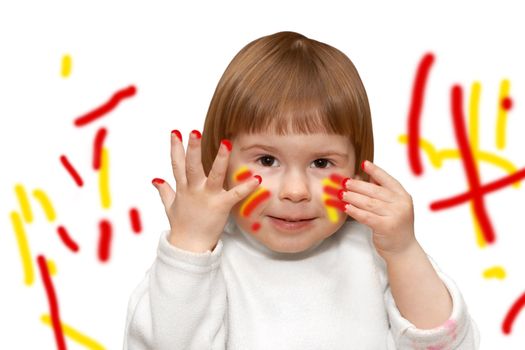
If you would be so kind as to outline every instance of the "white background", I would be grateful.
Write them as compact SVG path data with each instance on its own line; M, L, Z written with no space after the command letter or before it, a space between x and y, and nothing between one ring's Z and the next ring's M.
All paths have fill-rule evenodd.
M460 160L447 160L441 169L434 169L424 154L424 175L415 178L409 168L405 145L398 143L398 135L405 134L413 79L418 63L425 53L434 52L436 59L430 72L422 118L422 136L441 148L457 148L452 130L449 95L452 84L461 84L468 99L473 81L483 84L480 108L480 148L507 158L520 169L525 159L523 152L525 76L522 34L525 26L518 2L422 2L395 1L293 2L269 1L253 3L217 1L173 2L109 2L3 1L0 5L0 209L0 348L21 349L55 349L56 345L51 328L40 321L41 314L49 313L46 295L35 263L35 284L24 286L22 265L9 213L20 208L14 192L15 183L23 183L30 196L35 222L25 225L33 261L39 253L56 262L58 274L52 278L59 301L61 320L101 343L108 349L121 349L128 298L154 260L160 231L169 227L159 196L150 182L155 176L167 179L174 185L169 156L169 131L180 129L186 142L191 129L201 130L209 103L219 78L234 55L251 40L283 30L292 30L336 47L348 55L359 70L369 96L374 124L375 162L399 180L413 196L416 208L416 231L419 242L445 272L456 281L481 332L482 349L516 349L525 347L525 315L518 316L510 335L504 336L500 328L508 308L525 290L523 248L525 232L523 222L525 190L508 187L484 198L497 235L497 243L482 249L477 245L468 203L434 213L428 207L432 201L463 192L468 188ZM111 209L101 209L98 191L98 176L91 167L93 137L100 126L108 129L105 145L109 150ZM511 79L510 94L514 104L508 116L507 147L502 151L495 149L495 125L500 80ZM72 120L107 101L113 93L134 84L138 92L105 117L80 129L75 127ZM110 261L104 265L97 260L98 221L104 217L112 221L114 232ZM50 196L58 216L56 222L49 224L31 192L40 187ZM63 223L80 246L79 254L70 253L58 239L56 225ZM58 161L63 153L70 159L86 182L83 188L77 187ZM132 234L127 212L133 206L140 210L143 226L142 235ZM506 175L501 169L484 162L480 167L482 182L488 182ZM496 265L502 266L508 274L504 280L482 278L483 270ZM61 59L66 53L72 56L72 73L68 79L60 76ZM85 348L67 338L68 349Z

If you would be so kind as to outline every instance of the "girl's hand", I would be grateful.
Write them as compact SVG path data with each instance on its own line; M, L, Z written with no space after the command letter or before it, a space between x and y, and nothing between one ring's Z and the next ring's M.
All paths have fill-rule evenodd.
M378 253L386 260L403 253L416 242L414 231L414 215L412 198L405 190L399 182L378 166L368 161L363 161L362 166L363 170L370 176L370 182L353 179L348 180L344 183L345 187L340 193L340 200L349 203L345 212L359 222L368 226L373 230L373 242Z
M231 143L227 140L222 141L217 155L207 178L202 167L201 156L201 133L195 130L191 132L186 157L180 131L173 130L171 134L171 156L172 168L176 184L176 191L175 193L168 183L158 179L153 179L153 184L158 190L166 212L171 228L169 239L170 243L182 249L194 252L203 252L214 249L223 231L232 207L238 202L247 196L257 188L261 180L260 176L246 180L227 191L223 189L223 185L229 161L231 149Z

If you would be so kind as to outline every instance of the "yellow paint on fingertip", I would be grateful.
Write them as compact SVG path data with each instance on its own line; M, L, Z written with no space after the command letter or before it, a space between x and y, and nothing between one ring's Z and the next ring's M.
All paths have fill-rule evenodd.
M506 272L504 268L500 266L493 266L493 267L486 269L483 273L483 277L486 279L492 279L496 278L502 280L506 278Z
M72 67L72 60L70 55L69 54L65 54L62 58L61 71L61 76L65 78L69 77L71 73Z
M506 137L507 115L507 110L504 109L502 105L502 101L509 96L510 88L510 82L507 78L501 81L500 86L497 109L496 135L495 136L496 145L497 149L502 150L506 147Z
M24 284L27 286L31 286L34 282L34 268L32 262L31 255L26 233L23 224L22 220L19 213L13 210L10 215L11 222L14 230L17 241L23 269L24 273Z
M63 331L65 336L78 343L89 349L96 350L105 350L106 348L101 344L92 338L82 333L76 329L65 323L62 321L60 325ZM52 322L51 318L49 314L42 314L41 317L41 321L46 325L52 327Z
M48 221L53 222L56 218L56 214L52 204L49 198L45 192L40 189L36 189L33 191L33 195L40 204L43 209L45 214Z
M99 188L101 203L102 208L106 209L110 208L111 202L110 192L109 187L109 153L108 149L104 147L101 153L101 165L99 171Z
M16 196L19 202L22 214L23 217L25 222L30 223L33 221L33 215L29 201L27 193L23 185L22 184L18 184L16 185L15 186L15 190Z

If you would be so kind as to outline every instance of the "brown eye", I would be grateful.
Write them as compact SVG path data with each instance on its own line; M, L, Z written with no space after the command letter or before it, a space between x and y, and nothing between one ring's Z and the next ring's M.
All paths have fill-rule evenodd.
M267 155L265 155L258 158L257 161L261 161L261 165L266 166L271 166L271 165L275 159L274 157Z

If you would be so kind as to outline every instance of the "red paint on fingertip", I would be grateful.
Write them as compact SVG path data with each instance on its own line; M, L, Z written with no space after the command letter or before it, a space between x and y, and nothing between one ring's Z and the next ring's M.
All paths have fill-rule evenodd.
M154 178L152 181L152 183L157 184L162 184L166 182L163 179L159 178Z
M182 136L179 130L177 130L175 129L171 131L171 134L175 134L178 139L182 142Z
M226 139L222 139L224 140L221 140L221 144L224 144L228 149L230 152L232 149L232 145L230 141Z
M255 179L256 177L260 185L262 182L262 177L258 175L254 175Z
M365 166L366 160L363 160L361 164L361 168L364 170L365 170Z
M338 194L338 198L342 201L343 201L343 196L344 190L339 190Z
M201 133L197 130L193 130L191 133L195 135L197 138L197 139L201 139L202 137Z
M345 178L342 182L343 189L344 188L346 188L347 184L347 182L351 179L349 178Z

